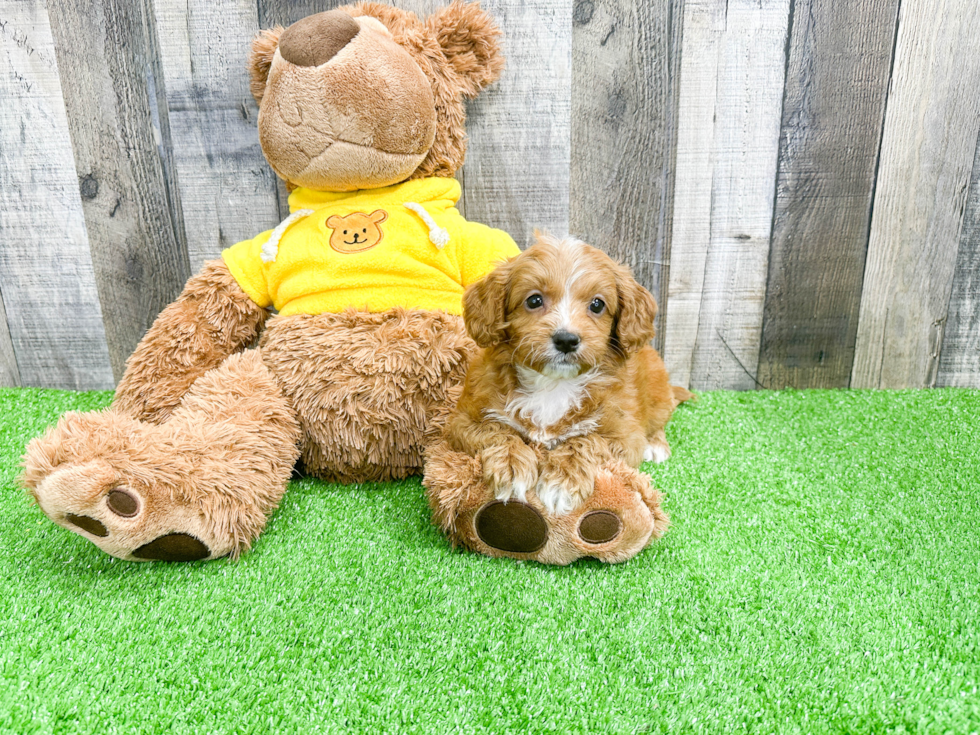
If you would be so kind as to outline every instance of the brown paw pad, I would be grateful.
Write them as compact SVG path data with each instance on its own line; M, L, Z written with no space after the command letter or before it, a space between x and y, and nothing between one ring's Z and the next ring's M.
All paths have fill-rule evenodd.
M109 533L105 525L93 518L86 516L82 516L68 513L65 518L68 522L97 537L106 537Z
M192 536L182 533L172 533L160 537L136 549L132 555L138 558L149 560L174 561L193 561L203 559L210 555L210 550L204 543Z
M482 508L475 519L476 533L483 542L492 548L507 552L518 553L532 553L542 548L547 541L548 529L543 517L529 505L523 503L494 501Z
M579 525L579 535L586 542L592 544L599 544L608 542L614 539L620 532L622 524L619 518L615 513L605 510L589 512L582 519Z
M107 496L107 505L110 510L117 515L127 518L134 517L139 512L140 504L137 496L126 488L122 487L117 487L110 492Z

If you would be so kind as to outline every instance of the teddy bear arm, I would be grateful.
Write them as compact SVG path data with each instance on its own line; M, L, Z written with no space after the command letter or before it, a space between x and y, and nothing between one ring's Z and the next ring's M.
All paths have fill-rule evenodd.
M268 316L268 311L256 304L240 287L221 259L207 262L198 274L189 279L178 299L161 312L127 362L127 368L117 387L113 408L137 419L158 423L166 420L196 379L209 370L219 365L230 355L240 351L256 340Z

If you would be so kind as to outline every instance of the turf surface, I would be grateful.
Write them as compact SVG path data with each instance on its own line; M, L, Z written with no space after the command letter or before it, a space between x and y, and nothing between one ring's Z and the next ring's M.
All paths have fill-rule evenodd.
M17 732L655 733L660 732L980 732L980 391L710 393L678 411L667 432L675 454L666 465L646 468L666 494L673 525L664 539L628 563L610 567L587 559L562 569L454 553L430 525L419 480L347 488L298 479L254 549L238 562L132 564L111 559L81 538L46 521L16 485L22 447L64 410L105 406L110 395L16 389L0 393L0 730Z

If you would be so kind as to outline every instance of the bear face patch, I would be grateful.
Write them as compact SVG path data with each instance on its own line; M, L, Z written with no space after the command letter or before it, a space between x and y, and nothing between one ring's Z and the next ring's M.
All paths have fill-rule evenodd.
M353 253L365 251L378 245L384 237L380 224L388 218L387 212L379 209L369 214L361 212L355 212L345 216L333 215L326 220L326 226L332 230L329 243L334 250L341 253Z

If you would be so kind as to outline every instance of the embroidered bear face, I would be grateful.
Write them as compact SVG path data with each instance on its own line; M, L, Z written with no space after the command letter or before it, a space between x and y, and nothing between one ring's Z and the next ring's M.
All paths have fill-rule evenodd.
M335 250L342 253L352 253L364 251L374 247L380 243L383 238L384 234L379 225L388 218L387 212L379 209L369 214L355 212L346 216L333 215L327 219L326 226L333 230L329 242L331 247Z

